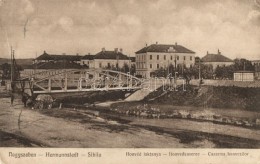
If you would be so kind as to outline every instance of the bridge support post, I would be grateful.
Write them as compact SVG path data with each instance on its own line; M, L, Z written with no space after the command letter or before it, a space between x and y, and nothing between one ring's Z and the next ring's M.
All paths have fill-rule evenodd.
M64 91L67 91L68 82L67 79L68 81L67 76L67 72L65 72L65 76L64 87Z
M51 79L52 78L48 79L48 91L51 92Z
M79 79L79 84L78 89L81 90L82 90L82 78Z
M122 78L120 73L119 72L118 79L118 86L120 89L121 85L121 78Z

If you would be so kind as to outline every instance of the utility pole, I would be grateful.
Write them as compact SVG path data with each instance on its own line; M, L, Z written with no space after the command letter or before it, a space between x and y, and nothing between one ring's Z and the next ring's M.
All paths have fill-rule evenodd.
M176 55L175 53L175 58L174 63L175 61L174 68L175 66L174 71L174 82L176 86L177 84L177 78L176 74L177 70L177 64Z
M117 51L116 58L117 62L116 66L117 68L117 72L119 69L119 55Z
M167 65L167 77L169 74L169 59L167 62L168 67Z
M184 62L183 60L182 67L182 75L183 77L184 67Z
M12 45L11 47L11 73L10 71L11 77L10 76L11 79L11 84L13 80L13 54Z
M199 81L201 78L201 71L200 58L199 61Z
M37 65L37 61L36 63L37 57L37 51L36 54L34 62L34 66L35 64L34 69L34 75L36 73Z

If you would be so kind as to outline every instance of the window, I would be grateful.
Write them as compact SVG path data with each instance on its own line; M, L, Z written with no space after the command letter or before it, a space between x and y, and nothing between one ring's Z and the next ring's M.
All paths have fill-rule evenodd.
M190 56L190 60L192 61L192 56Z
M150 55L150 60L152 60L152 55Z
M99 63L99 68L103 67L102 66L102 63Z
M177 60L179 60L179 56L177 56Z
M164 55L164 60L166 60L166 55Z
M157 69L159 69L159 64L157 64Z
M172 55L171 57L171 61L173 59Z
M185 57L184 55L183 60L186 60L186 56Z
M157 60L159 60L159 55L157 55Z
M152 64L150 64L150 68L152 68Z

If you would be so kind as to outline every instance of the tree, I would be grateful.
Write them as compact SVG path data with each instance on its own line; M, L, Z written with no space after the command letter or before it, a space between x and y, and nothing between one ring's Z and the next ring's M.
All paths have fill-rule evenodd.
M3 63L5 64L2 64L3 74L2 75L2 79L10 79L11 77L11 65L7 63Z
M133 63L130 68L130 74L133 75L136 73L136 67Z
M154 75L156 77L166 77L167 75L167 70L161 67L161 68L158 69L153 72L152 75Z
M251 62L251 61L241 58L243 59L235 59L234 62L234 71L244 70L249 71L254 71L254 67Z
M215 77L218 79L231 79L233 78L234 66L235 65L231 65L229 66L218 66L215 70Z
M130 68L129 68L128 64L124 63L123 67L119 69L120 71L126 73L130 72Z
M214 72L213 67L214 66L210 65L201 64L200 66L201 74L201 78L206 79L212 79L214 75Z

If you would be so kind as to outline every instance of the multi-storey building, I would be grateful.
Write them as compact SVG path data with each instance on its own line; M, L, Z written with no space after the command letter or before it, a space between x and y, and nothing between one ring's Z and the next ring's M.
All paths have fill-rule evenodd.
M195 52L192 51L176 43L172 45L159 44L157 43L145 47L136 52L136 74L146 78L148 78L152 76L153 72L161 68L167 68L171 64L176 67L176 66L180 65L183 67L191 67L194 65L195 61Z
M104 68L108 69L113 68L122 68L125 64L130 66L131 62L131 60L128 56L123 54L122 50L121 48L118 52L118 48L114 48L116 49L113 51L108 51L104 49L106 48L102 48L102 50L96 54L94 55L88 55L84 56L81 60L81 64L84 65L88 65L89 68L96 68L96 69L100 68Z

